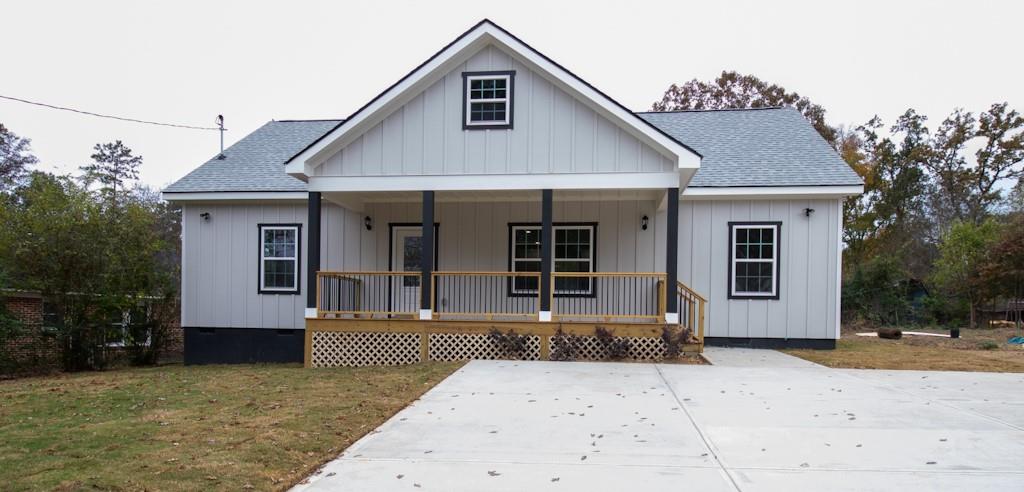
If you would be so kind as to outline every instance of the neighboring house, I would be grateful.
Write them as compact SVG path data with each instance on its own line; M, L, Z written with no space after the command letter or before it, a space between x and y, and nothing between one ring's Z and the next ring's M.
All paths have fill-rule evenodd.
M18 336L0 341L0 349L4 354L9 355L19 371L24 372L43 371L59 367L61 354L58 336L61 330L62 318L56 306L39 292L13 289L0 289L0 301L8 314L20 323L21 331ZM136 311L123 313L110 319L104 334L105 346L110 349L122 349L129 339L129 324L134 316L149 317L149 308L144 301ZM177 329L172 329L162 351L162 360L174 360L182 355L183 333ZM148 340L143 344L148 345Z
M530 359L546 356L554 329L583 334L601 325L629 337L657 336L662 325L681 326L713 343L832 348L839 335L842 199L862 192L862 182L796 110L787 108L645 113L632 112L498 26L485 19L345 120L271 121L164 190L164 198L183 205L182 314L186 362L303 361L314 366L485 356L477 345L491 327L530 335Z
M37 292L8 289L0 289L0 300L6 313L21 324L21 330L17 336L0 339L0 350L4 355L0 358L0 362L6 362L11 367L0 367L0 373L43 372L58 368L60 364L60 352L56 337L56 324L57 318L52 305Z

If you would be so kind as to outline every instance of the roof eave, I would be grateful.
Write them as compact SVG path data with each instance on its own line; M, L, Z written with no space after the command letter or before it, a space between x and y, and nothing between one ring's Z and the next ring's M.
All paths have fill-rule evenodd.
M791 198L808 199L812 198L835 199L863 194L864 188L863 184L853 185L846 184L844 185L802 185L780 186L732 186L728 187L694 186L687 187L681 194L682 199L689 200L740 199L748 200L753 199L784 199Z

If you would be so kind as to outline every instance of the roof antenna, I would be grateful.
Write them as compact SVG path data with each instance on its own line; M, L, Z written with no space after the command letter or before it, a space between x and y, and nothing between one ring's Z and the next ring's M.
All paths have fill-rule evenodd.
M224 132L227 130L224 126L224 119L223 115L217 115L215 119L215 124L217 124L219 128L220 136L220 152L216 159L222 160L226 158L226 156L224 153Z

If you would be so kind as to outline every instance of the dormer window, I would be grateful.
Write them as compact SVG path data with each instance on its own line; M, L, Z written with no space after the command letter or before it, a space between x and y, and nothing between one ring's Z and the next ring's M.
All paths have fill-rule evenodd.
M513 93L514 71L504 71L502 72L469 72L463 73L465 98L464 103L464 129L511 129L513 120Z

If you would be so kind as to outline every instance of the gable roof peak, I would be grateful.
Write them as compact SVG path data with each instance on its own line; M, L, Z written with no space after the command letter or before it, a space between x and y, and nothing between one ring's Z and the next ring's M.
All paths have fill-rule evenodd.
M286 171L291 175L304 180L312 173L312 169L329 155L346 145L354 138L367 130L375 121L402 105L404 96L424 90L437 77L451 69L459 60L478 50L487 42L509 51L538 73L558 80L565 90L601 111L605 117L618 122L624 130L664 153L673 156L679 168L699 169L701 156L698 152L639 116L576 75L527 44L488 18L484 18L358 110L347 119L286 161Z

